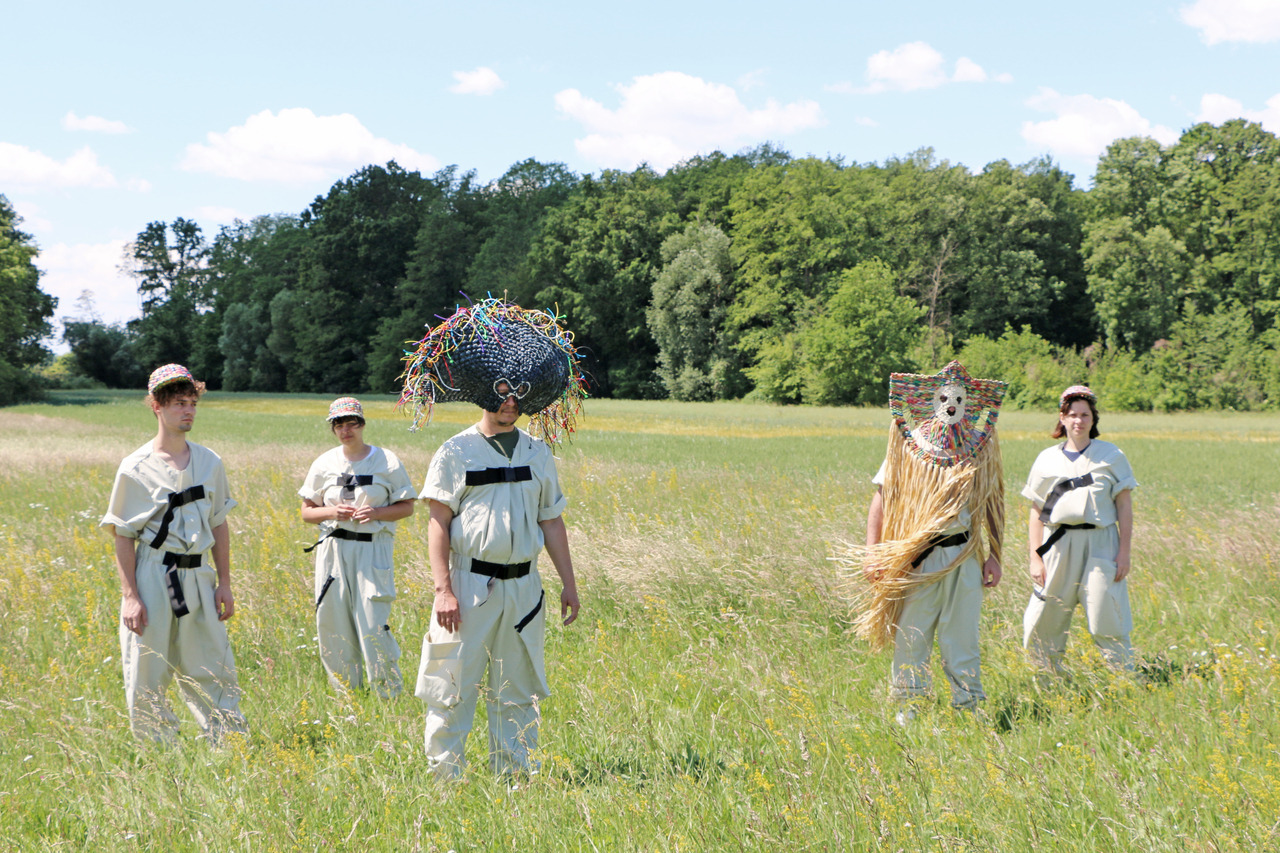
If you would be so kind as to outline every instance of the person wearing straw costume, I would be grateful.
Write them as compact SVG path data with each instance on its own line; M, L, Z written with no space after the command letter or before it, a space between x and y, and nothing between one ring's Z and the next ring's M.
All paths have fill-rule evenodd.
M1133 668L1131 641L1132 622L1127 589L1132 531L1132 490L1138 486L1128 459L1114 444L1099 440L1096 396L1086 385L1069 386L1060 396L1059 415L1052 437L1065 441L1041 452L1032 467L1022 494L1032 502L1029 518L1029 559L1033 590L1024 618L1024 645L1033 661L1043 668L1060 673L1070 625L1077 604L1083 605L1089 632L1108 665L1125 671Z
M973 380L959 362L953 361L936 375L892 374L890 378L890 409L893 420L886 457L873 481L878 487L868 510L866 547L861 551L863 575L871 584L856 622L857 633L877 649L894 645L889 698L900 704L895 718L904 725L915 716L915 703L930 692L929 660L935 635L956 708L974 711L986 695L982 691L978 639L983 588L994 588L1001 579L1001 547L1004 524L1002 464L995 426L1006 384L995 380Z
M187 440L187 433L193 428L197 404L206 387L181 365L168 364L149 375L147 402L157 420L157 436L122 460L115 477L107 511L100 524L114 535L116 564L123 591L119 632L127 708L132 732L140 739L164 742L175 740L178 724L164 694L176 673L181 694L209 741L217 743L229 732L246 733L235 664L225 623L236 613L230 575L230 540L226 519L234 505L221 459L213 451Z
M490 769L501 775L535 770L540 701L549 695L544 663L544 629L547 606L536 562L544 546L561 581L560 612L564 626L576 620L580 606L563 514L567 502L559 484L552 447L573 431L586 390L571 337L552 315L491 298L461 309L430 330L407 357L401 404L413 408L416 429L440 401L468 401L481 407L479 422L446 441L434 455L420 497L429 502L428 546L435 596L415 693L427 706L424 743L429 762L438 778L455 779L465 770L465 746L482 688L488 705ZM521 414L532 418L529 433L515 427Z
M400 648L389 627L390 607L396 596L393 563L395 522L412 515L416 490L397 456L389 450L364 443L365 420L362 406L355 397L341 397L331 403L327 420L340 445L317 457L298 492L302 499L301 515L305 522L321 526L318 543L305 550L316 552L314 603L320 654L331 685L338 690L368 686L386 699L401 693Z

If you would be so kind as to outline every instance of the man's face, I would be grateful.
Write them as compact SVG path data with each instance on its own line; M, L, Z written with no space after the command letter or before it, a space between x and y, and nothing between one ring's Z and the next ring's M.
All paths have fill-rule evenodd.
M494 385L495 393L505 398L495 414L495 418L498 424L505 427L514 425L519 415L517 396L513 394L510 384L504 381L500 381Z
M935 417L947 425L955 425L961 422L965 415L965 399L967 393L963 385L955 384L946 384L935 393L934 402Z
M163 406L153 403L153 410L161 422L169 431L187 433L193 428L198 402L198 396L184 394L172 398Z

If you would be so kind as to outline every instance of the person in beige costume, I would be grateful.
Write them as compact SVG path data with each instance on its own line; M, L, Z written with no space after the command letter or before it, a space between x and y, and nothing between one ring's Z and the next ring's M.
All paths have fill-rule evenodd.
M332 402L327 419L340 444L322 454L312 464L298 494L302 498L301 515L305 522L319 525L321 532L318 542L306 550L315 552L314 596L319 654L334 690L370 688L386 699L401 693L400 648L390 628L390 610L396 594L393 560L394 536L398 521L412 515L416 491L397 455L386 449L364 443L365 417L359 400L345 396Z
M225 623L234 615L227 514L234 506L222 462L215 452L187 440L204 387L181 365L160 366L149 378L147 401L157 420L157 436L121 461L101 525L114 535L116 564L122 588L120 639L126 702L132 731L138 738L160 742L175 739L179 724L164 694L176 674L181 694L208 739L217 743L227 732L246 732L234 660Z
M416 693L428 706L423 740L428 760L438 778L456 779L465 769L465 746L482 689L488 706L490 770L502 775L536 770L540 702L550 694L544 666L544 637L547 603L538 569L538 556L545 546L561 582L560 615L566 627L578 617L580 605L563 513L566 503L549 443L515 427L521 413L534 415L533 428L554 441L559 434L547 426L572 424L571 408L581 390L572 347L550 316L492 299L458 312L425 337L409 367L403 401L429 405L451 392L481 406L479 422L446 441L434 455L420 497L429 502L429 556L435 591L432 621L424 643Z

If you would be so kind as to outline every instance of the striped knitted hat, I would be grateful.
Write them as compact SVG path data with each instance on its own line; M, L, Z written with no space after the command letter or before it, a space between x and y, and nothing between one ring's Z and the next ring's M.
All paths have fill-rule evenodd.
M157 389L179 381L188 381L194 385L195 381L192 375L184 366L175 363L161 366L153 371L149 378L147 388L149 394L153 394Z
M359 401L353 397L341 397L331 403L327 420L331 422L339 418L352 417L359 418L362 422L364 419L363 410Z

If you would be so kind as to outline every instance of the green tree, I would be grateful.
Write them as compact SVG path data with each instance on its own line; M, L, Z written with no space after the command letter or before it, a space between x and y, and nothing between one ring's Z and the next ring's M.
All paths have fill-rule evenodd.
M649 327L659 348L657 373L670 395L676 400L712 400L738 397L747 391L747 382L741 370L741 358L725 325L728 307L733 299L732 279L733 275L729 238L714 225L693 223L664 241L661 251L664 265L653 286L653 300L648 310Z
M805 402L822 405L845 404L883 404L887 401L888 373L903 368L909 353L921 337L920 323L924 310L908 297L899 296L893 271L880 260L870 260L842 273L837 280L837 290L827 302L823 313L798 333L803 354L805 379L802 394Z
M175 362L183 364L214 388L220 385L221 357L216 345L218 327L206 315L213 306L208 267L209 248L197 223L179 217L170 226L161 221L150 222L126 248L122 271L136 279L142 302L141 318L129 322L133 353L140 363L149 367Z
M58 300L39 289L39 273L34 263L38 250L31 237L18 229L21 220L5 195L0 195L0 406L39 395L39 389L31 370L51 356L48 350L41 342L53 331L49 322Z
M1086 226L1084 245L1090 292L1095 302L1098 319L1109 345L1128 347L1144 352L1157 340L1168 334L1184 300L1193 262L1184 245L1163 225L1157 225L1145 232L1136 231L1128 217L1121 216L1091 223Z

